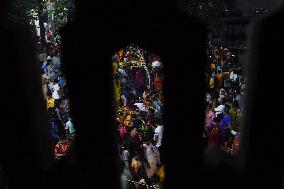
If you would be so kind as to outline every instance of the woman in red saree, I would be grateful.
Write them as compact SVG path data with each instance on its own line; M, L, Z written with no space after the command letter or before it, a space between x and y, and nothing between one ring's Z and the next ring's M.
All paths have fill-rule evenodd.
M207 108L206 114L205 127L205 131L209 125L210 122L212 122L215 116L215 113L214 113L212 104L209 104Z
M209 124L206 130L207 131L208 141L208 147L209 147L218 143L220 130L219 129L219 125L218 118L215 117Z
M65 155L66 155L70 147L70 145L67 140L58 140L60 141L56 144L55 149L55 158L58 159L59 159Z

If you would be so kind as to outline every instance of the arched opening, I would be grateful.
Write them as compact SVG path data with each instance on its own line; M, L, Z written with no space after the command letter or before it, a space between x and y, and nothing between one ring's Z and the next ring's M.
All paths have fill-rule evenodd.
M163 65L159 56L145 50L134 44L131 44L117 52L112 56L113 74L114 98L116 129L119 136L118 143L122 166L120 171L122 188L127 188L131 185L158 188L165 179L162 153L163 122L162 118L163 108L163 95L162 91L163 77Z
M47 172L53 169L53 165L58 165L54 159L68 158L67 154L74 141L75 132L71 118L67 93L66 82L61 65L61 41L59 33L59 29L66 24L66 1L46 1L42 0L26 1L15 0L7 2L4 12L1 11L1 34L12 34L2 43L7 45L6 53L10 51L14 57L8 61L10 62L7 72L12 68L19 71L13 75L18 75L13 81L15 96L8 95L15 99L18 94L23 93L19 99L13 105L13 114L16 121L10 125L16 131L10 130L3 130L3 135L15 138L15 143L9 144L15 147L13 153L5 152L10 155L6 157L8 161L1 161L1 166L0 174L1 186L10 188L25 187L28 182L26 178L31 178L35 176L33 183L39 183L41 174L34 170L45 169ZM19 170L26 170L22 178L18 179L16 175ZM54 3L52 7L48 7L50 3ZM25 180L25 184L21 183L21 179ZM63 17L53 17L59 14ZM17 168L13 169L14 163ZM62 6L57 6L60 2ZM22 105L27 103L27 107ZM23 104L17 102L23 101Z
M206 116L204 130L204 139L205 145L208 151L215 149L223 152L229 156L235 156L239 150L240 134L240 127L241 115L244 109L244 96L245 88L243 72L239 60L241 53L239 48L228 48L216 45L211 40L208 45L207 53L208 57L207 73L206 74L208 85L208 89L206 92Z
M63 1L65 0L58 1L48 0L46 1L36 1L29 7L28 12L33 15L31 22L31 24L36 30L35 34L38 38L38 59L40 63L42 75L43 93L47 105L48 119L55 148L55 159L60 159L65 158L73 145L76 135L76 131L73 122L70 107L70 102L68 96L68 89L66 84L67 83L62 65L62 56L60 31L68 22L74 18L74 11L75 9L73 1Z

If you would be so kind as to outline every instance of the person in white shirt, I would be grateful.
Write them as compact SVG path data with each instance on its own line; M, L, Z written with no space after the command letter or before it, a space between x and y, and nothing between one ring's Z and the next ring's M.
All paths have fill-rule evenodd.
M236 82L238 78L238 74L234 74L233 77L233 81Z
M158 118L156 125L157 125L157 126L154 131L154 140L156 143L155 145L159 151L159 156L160 160L159 161L160 165L164 164L164 148L162 144L163 140L163 136L164 128L162 120L162 118Z
M221 102L221 100L223 100L227 95L226 91L222 88L223 89L220 89L219 93L219 97L218 101Z
M144 104L142 103L136 103L133 105L137 106L140 111L148 112L147 111L147 110Z
M209 105L212 101L211 98L211 95L208 93L206 93L206 101Z
M232 80L233 82L234 78L234 71L231 71L230 76L230 80Z
M52 97L56 100L60 99L60 95L59 94L60 88L56 79L53 83L51 91L52 91Z
M215 111L215 116L217 117L224 112L225 106L223 102L223 100L221 100L220 104L214 109Z
M156 128L154 132L155 132L154 139L155 142L156 140L156 145L154 145L158 148L160 148L162 145L163 131L163 125L161 125L159 124Z
M145 141L147 142L143 144L144 149L144 153L147 161L148 166L145 166L147 177L150 178L156 173L158 169L157 164L160 164L160 154L157 148L151 143L152 138L148 137L150 138Z
M69 132L67 133L71 135L73 134L77 131L75 130L72 122L70 117L69 116L68 120L65 125L65 129Z
M49 78L48 81L48 87L51 92L52 92L53 85L54 83L54 79L53 78Z
M123 163L123 171L121 175L121 189L128 189L129 187L129 181L132 177L129 167L130 167L130 160L129 145L126 143L124 143L123 146L123 150L121 154L121 159Z

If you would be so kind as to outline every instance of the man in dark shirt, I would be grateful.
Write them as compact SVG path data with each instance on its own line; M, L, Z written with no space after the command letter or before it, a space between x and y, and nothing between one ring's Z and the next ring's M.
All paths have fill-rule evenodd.
M222 144L224 148L227 148L227 144L229 139L229 135L231 130L232 122L232 118L229 114L229 109L226 108L224 112L224 116L221 121L219 126L220 128L220 138L221 146Z

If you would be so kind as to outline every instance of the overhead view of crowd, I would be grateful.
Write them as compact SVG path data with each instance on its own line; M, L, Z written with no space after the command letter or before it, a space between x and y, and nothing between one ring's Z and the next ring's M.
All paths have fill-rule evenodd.
M121 181L123 189L142 188L162 188L162 183L165 179L162 153L163 147L162 143L163 131L163 123L162 119L163 105L162 83L163 79L163 66L159 57L144 50L132 44L120 50L112 57L113 71L114 99L116 114L116 126L118 138L118 146L121 159Z
M42 76L42 89L44 98L46 102L46 106L48 114L49 123L55 148L55 158L59 159L66 155L75 136L75 130L73 126L72 119L70 113L69 103L67 95L66 81L62 72L61 65L61 56L60 47L61 43L59 34L53 35L51 31L47 29L46 34L46 45L42 45L40 49L39 48L38 58L40 65Z
M215 45L210 40L207 51L209 64L206 74L208 85L208 90L206 94L206 117L203 136L204 140L204 146L211 147L214 145L220 147L221 151L230 156L234 156L238 153L240 140L240 122L241 116L244 110L244 103L245 85L243 71L242 71L239 59L239 49L230 49Z
M122 188L126 189L139 188L146 188L150 186L154 188L162 188L162 184L165 179L164 167L162 154L163 148L162 142L164 125L162 117L163 109L163 95L162 91L163 71L163 65L160 57L152 53L146 51L133 44L115 53L112 58L115 117L118 140L118 146L121 159L121 178ZM208 67L206 74L208 85L208 89L206 95L206 116L204 128L203 139L205 147L218 146L220 150L231 156L236 155L239 149L240 135L240 119L244 109L244 98L245 86L243 73L238 58L238 51L235 49L230 49L215 45L210 41L207 49L208 59ZM50 128L52 132L52 137L55 147L55 158L60 159L65 156L74 140L76 131L75 131L70 113L70 102L68 101L66 83L61 67L60 35L57 34L53 35L51 31L47 29L46 36L47 45L43 47L39 50L38 57L42 73L42 88L48 114Z

